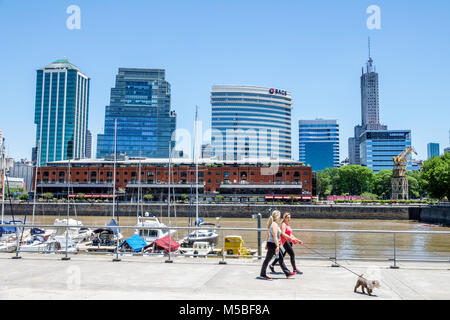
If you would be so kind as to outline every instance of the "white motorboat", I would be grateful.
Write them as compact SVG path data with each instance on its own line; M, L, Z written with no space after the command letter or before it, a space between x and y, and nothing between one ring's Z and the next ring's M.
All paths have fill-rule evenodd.
M183 248L179 248L181 252L188 255L192 257L201 256L207 256L213 249L210 244L209 242L195 241L197 242L194 242L192 247Z
M144 217L138 217L136 226L137 228L135 233L145 240L148 244L152 243L158 239L162 238L169 235L169 230L167 226L163 223L159 221L157 217L153 216L149 216L148 212L146 212ZM177 230L171 229L170 233L171 237ZM144 227L150 229L141 229L138 227Z
M196 242L207 242L212 246L216 245L218 241L219 234L215 232L215 226L214 224L206 223L202 223L198 225L200 227L213 226L213 228L211 228L200 230L196 230L192 232L187 236L184 239L184 243L188 246L192 245Z
M81 242L90 240L93 233L89 228L84 228L80 226L84 226L80 220L70 219L55 219L54 224L56 230L55 237L64 237L65 239L66 233L66 229L68 233L67 235L69 239L75 243L79 243Z

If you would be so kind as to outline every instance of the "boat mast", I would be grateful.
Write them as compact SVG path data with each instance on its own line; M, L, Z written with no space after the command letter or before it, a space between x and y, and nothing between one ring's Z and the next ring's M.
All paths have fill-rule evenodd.
M114 164L113 183L113 204L112 217L114 220L115 216L115 206L116 188L116 168L117 142L117 117L115 120L115 126L114 145Z
M2 165L2 206L1 219L1 223L4 224L4 214L5 196L5 190L6 176L5 171L6 167L5 158L5 151L4 144L5 138L3 137L1 142L2 162L1 167Z
M36 202L37 184L38 169L39 167L41 155L41 140L40 138L38 144L37 148L38 148L36 157L37 157L36 161L35 180L34 187L33 204L32 221L32 225L34 225L34 221Z
M196 187L196 222L198 222L198 207L199 203L198 194L198 158L197 151L198 153L197 142L197 129L198 115L198 111L199 107L197 105L196 107L195 122L194 126L195 130L194 135L194 157L196 172L196 183L195 181ZM196 235L198 235L198 230L196 230Z
M168 174L168 223L170 227L170 200L171 194L170 190L171 186L171 140L169 140L169 155ZM169 236L170 234L170 229L169 231Z
M139 206L141 198L140 196L141 180L141 158L139 161L139 167L138 174L139 176L137 200L137 209L136 224L138 223L139 211Z

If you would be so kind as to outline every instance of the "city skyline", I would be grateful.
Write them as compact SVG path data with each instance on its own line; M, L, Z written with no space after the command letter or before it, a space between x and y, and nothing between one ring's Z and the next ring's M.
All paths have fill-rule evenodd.
M123 40L127 38L131 27L138 30L147 24L136 19L126 29L121 22L116 26L106 23L105 17L94 21L104 9L112 20L119 21L119 15L143 15L148 6L139 2L134 9L117 3L107 7L80 1L82 21L80 30L68 30L65 26L67 2L55 6L45 2L29 5L39 18L39 24L30 29L38 21L31 14L25 13L13 22L6 12L20 11L20 4L0 2L2 23L9 26L2 28L1 34L4 44L16 49L0 53L2 61L11 61L4 69L4 77L0 82L2 93L0 102L5 107L0 125L3 130L9 156L16 158L31 158L30 150L35 139L31 113L34 99L35 71L45 63L66 56L92 78L89 127L94 137L103 130L104 106L108 104L109 89L113 86L114 72L119 67L164 68L172 85L174 110L180 115L186 115L177 124L177 128L193 129L193 112L195 104L200 106L199 116L205 131L210 127L211 111L209 96L211 86L220 83L243 84L267 87L278 87L292 92L294 104L292 118L293 123L303 118L331 118L339 120L341 131L341 161L347 154L347 138L351 136L354 124L359 122L359 92L358 78L361 66L367 58L366 37L372 37L372 56L376 57L377 69L380 73L380 100L382 123L388 124L390 128L408 128L413 132L412 144L419 154L416 158L426 160L426 146L429 141L436 141L444 147L448 146L448 97L444 94L450 65L446 58L450 46L439 41L448 23L448 3L437 6L422 4L410 6L407 18L402 12L402 2L395 4L379 1L383 16L383 28L379 30L368 30L365 24L367 17L364 10L371 4L368 0L357 5L344 4L340 6L324 0L322 6L300 4L282 3L290 18L280 24L282 14L275 13L273 23L263 23L272 2L262 1L259 8L253 8L250 4L197 2L189 5L179 3L168 5L156 1L156 8L170 13L170 19L181 18L177 24L152 34L153 44L162 43L163 53L157 45L143 45L143 53L128 53L115 47L113 51L106 49L105 44L113 34ZM293 38L293 50L274 52L272 48L266 48L264 53L258 42L263 39L275 39L281 34ZM51 39L40 39L39 49L30 57L28 48L36 45L35 34L54 27L52 36L62 39L53 44ZM189 24L182 31L185 39L175 36L189 19L174 9L184 8L201 22ZM328 18L332 13L343 18L333 20L336 30L331 29L332 22L319 19L322 26L312 20L324 12L325 4ZM237 23L227 32L223 31L220 23L231 11ZM293 159L298 159L297 148L298 138L294 128L292 132ZM237 53L219 44L219 40L228 42L232 48L242 47ZM143 37L143 31L136 31L132 39ZM253 9L263 16L259 18L254 14L246 18ZM425 12L431 15L434 19L423 21ZM218 39L209 39L212 32L218 32ZM254 33L257 26L264 30L263 34ZM83 44L90 45L90 51L81 50ZM194 11L203 6L204 13ZM211 27L211 31L204 30L206 25ZM48 14L52 19L41 19ZM214 48L205 51L206 46ZM183 48L183 52L173 53Z

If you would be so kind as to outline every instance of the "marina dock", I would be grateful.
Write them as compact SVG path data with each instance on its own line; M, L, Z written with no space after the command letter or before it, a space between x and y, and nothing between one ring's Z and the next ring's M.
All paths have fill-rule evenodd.
M435 299L450 299L450 291L447 284L450 283L450 263L414 262L398 262L399 269L391 269L391 262L340 261L341 264L359 273L370 273L381 282L381 287L374 291L375 297L353 292L357 277L343 268L332 268L330 261L320 260L298 261L298 266L304 273L287 280L283 274L272 275L273 281L257 280L263 260L253 259L242 259L228 260L226 265L219 265L219 259L198 259L182 257L172 258L173 263L165 263L168 257L158 256L122 256L120 262L112 262L113 255L73 255L69 261L61 261L61 255L21 253L22 259L11 259L14 254L0 254L0 269L7 271L0 274L0 299L144 299L185 300L195 299L252 300L275 299L298 300L321 299L386 300L416 299L420 300ZM290 263L286 261L288 268Z

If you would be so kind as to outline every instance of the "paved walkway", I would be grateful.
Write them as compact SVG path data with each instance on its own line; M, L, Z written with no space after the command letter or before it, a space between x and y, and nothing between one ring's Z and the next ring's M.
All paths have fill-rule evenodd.
M59 255L23 254L20 260L10 259L14 255L1 253L0 258L0 299L190 299L231 299L235 300L248 299L252 300L267 299L356 299L450 299L450 263L399 263L400 269L389 269L390 262L369 262L341 261L342 264L358 273L370 274L381 281L381 288L375 289L373 297L353 292L357 277L343 268L332 268L329 261L303 261L300 265L305 274L287 280L282 274L274 275L274 281L256 280L263 260L230 259L226 265L218 265L219 259L210 259L177 257L172 264L164 263L165 257L143 257L131 256L123 257L121 262L112 262L112 256L98 256L76 255L69 261L61 261Z

